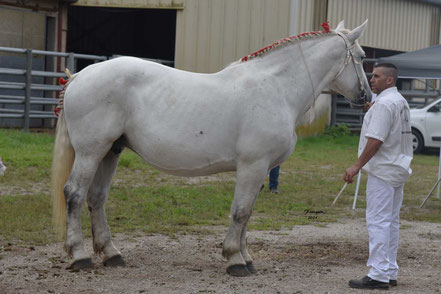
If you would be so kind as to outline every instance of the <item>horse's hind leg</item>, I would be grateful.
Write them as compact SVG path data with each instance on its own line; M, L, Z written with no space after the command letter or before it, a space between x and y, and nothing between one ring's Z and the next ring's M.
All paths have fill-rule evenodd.
M223 243L223 256L228 259L227 271L230 275L237 276L246 276L251 274L250 270L255 271L254 267L252 267L252 260L248 253L246 246L246 234L247 224L249 219L260 188L266 177L268 167L268 163L263 160L249 164L239 164L237 171L237 178L234 198L231 210L231 223L226 237ZM247 268L247 264L250 269Z
M105 207L105 203L108 197L111 182L116 170L121 150L115 151L109 151L100 164L88 192L87 200L91 218L92 225L93 245L95 253L99 254L102 253L104 254L103 262L105 266L124 266L125 264L120 252L114 245L112 241L110 232L106 217Z
M73 261L68 269L78 270L84 268L93 267L93 264L83 245L83 240L81 226L81 214L82 206L84 202L90 185L93 179L99 163L102 157L95 153L85 155L77 152L75 158L71 173L67 182L64 188L64 192L66 199L66 209L67 213L66 218L66 234L65 249L69 256L73 257Z

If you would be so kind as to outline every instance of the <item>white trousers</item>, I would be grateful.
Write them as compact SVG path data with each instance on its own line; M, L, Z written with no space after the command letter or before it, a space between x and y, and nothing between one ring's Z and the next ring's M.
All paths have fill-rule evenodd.
M398 273L398 266L396 261L399 238L399 216L403 198L403 190L404 184L398 187L394 187L382 180L372 175L368 175L366 195L367 206L366 209L366 219L369 238L369 257L367 265L370 269L368 276L375 280L383 282L389 282L389 280L396 280Z

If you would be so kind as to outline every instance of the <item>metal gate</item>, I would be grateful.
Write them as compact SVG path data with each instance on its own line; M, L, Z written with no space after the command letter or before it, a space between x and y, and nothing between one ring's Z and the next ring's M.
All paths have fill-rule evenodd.
M53 112L54 107L58 102L57 96L62 87L58 83L58 78L65 77L65 73L54 70L46 70L51 68L55 70L55 64L62 64L66 67L73 73L76 71L76 63L78 59L87 59L96 62L107 60L107 57L101 56L27 49L4 47L0 47L0 127L23 127L25 131L28 131L30 126L37 127L42 126L42 120L49 119L53 125L56 117Z

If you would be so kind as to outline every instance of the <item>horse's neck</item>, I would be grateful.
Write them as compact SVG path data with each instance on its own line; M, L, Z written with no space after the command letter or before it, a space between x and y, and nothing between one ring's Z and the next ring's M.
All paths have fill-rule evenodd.
M261 68L261 70L272 75L277 76L278 84L282 84L287 85L286 99L290 106L292 112L296 118L304 114L313 104L322 91L332 80L342 65L346 55L345 46L338 36L334 35L307 39L300 41L295 40L290 44L283 48L277 49L256 61L256 66Z

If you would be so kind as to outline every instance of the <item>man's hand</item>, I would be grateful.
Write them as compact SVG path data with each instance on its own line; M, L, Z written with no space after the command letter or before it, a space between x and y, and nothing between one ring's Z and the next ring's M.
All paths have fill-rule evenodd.
M357 165L354 165L347 169L344 175L344 181L348 183L352 183L353 181L353 177L358 173L360 169Z
M354 165L347 169L344 175L344 180L348 183L352 183L353 181L352 179L365 164L375 155L380 148L383 143L382 141L369 137L366 145L365 148L360 156Z

